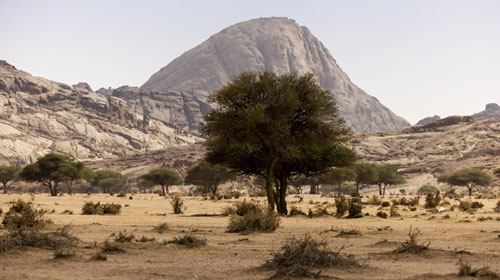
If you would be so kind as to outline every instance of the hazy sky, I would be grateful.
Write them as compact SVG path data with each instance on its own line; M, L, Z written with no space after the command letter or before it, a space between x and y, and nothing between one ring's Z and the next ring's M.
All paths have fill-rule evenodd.
M298 24L306 26L330 51L339 64L355 83L395 112L413 123L424 117L436 114L446 116L455 114L466 115L483 110L486 103L500 103L500 0L494 0L419 0L407 1L403 0L283 1L264 0L236 1L201 0L197 1L88 1L0 0L0 58L31 74L70 84L86 80L95 90L101 87L128 85L140 86L155 72L175 58L227 26L253 18L273 16L285 16L296 20Z

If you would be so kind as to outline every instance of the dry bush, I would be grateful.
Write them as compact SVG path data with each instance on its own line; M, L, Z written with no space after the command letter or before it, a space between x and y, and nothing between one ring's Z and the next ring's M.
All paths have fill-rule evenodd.
M74 249L70 248L62 248L64 249L59 249L55 251L54 250L53 257L55 259L65 259L74 257L76 254Z
M361 233L358 229L354 228L348 229L344 229L342 228L337 235L337 237L354 236L359 236L363 235Z
M327 210L326 207L318 207L317 209L313 210L309 209L308 217L311 218L321 217L330 215Z
M82 214L85 215L116 215L120 213L121 209L121 205L113 203L108 203L102 204L99 202L95 203L91 202L85 202L83 207L82 208Z
M367 204L377 206L381 204L382 202L382 201L379 196L375 195L374 195L368 199Z
M117 196L117 197L121 197L122 198L127 196L126 192L120 192Z
M185 235L181 237L173 237L175 238L167 243L171 244L175 244L187 247L188 248L194 248L201 247L206 245L206 241L204 240L188 234Z
M477 278L483 278L496 279L500 279L500 275L497 273L490 271L488 267L484 267L477 269L473 269L470 264L465 262L461 259L459 262L459 270L458 275L461 276L469 276Z
M242 233L261 232L271 232L275 230L279 225L280 220L278 216L274 212L270 211L263 207L259 206L257 209L250 211L245 214L241 216L237 215L231 215L227 229L227 232L238 232Z
M131 233L132 234L127 234L126 231L120 231L118 234L112 233L110 237L112 237L116 243L117 242L123 243L126 242L130 242L136 237Z
M497 201L496 207L494 209L495 212L500 212L500 201Z
M289 213L287 214L290 216L306 216L306 213L305 213L299 208L295 206L292 206L290 209Z
M102 253L114 253L125 252L125 250L123 249L114 242L110 242L109 240L105 240L103 246L103 247L101 250Z
M346 197L342 195L338 198L335 199L336 213L337 218L339 218L345 215L345 214L349 209L349 203Z
M157 226L153 227L153 232L155 232L161 234L165 232L169 229L169 227L167 223L163 223Z
M469 200L459 200L459 208L464 211L476 210L477 209L484 207L484 206L481 202L475 201L473 202Z
M258 211L260 206L256 203L251 202L247 202L246 200L241 202L236 202L233 206L229 206L224 208L221 214L224 216L227 216L235 214L239 216L243 216L250 212L254 211Z
M11 232L14 231L35 230L39 230L43 228L49 221L45 218L46 210L42 209L35 208L31 202L26 202L20 199L11 203L14 204L10 207L9 211L5 213L2 223L7 230Z
M176 194L171 198L171 202L170 202L174 212L174 214L182 214L183 212L186 208L184 205L184 202L181 195L180 194Z
M394 205L392 205L390 209L390 216L392 217L396 217L400 216L399 212L398 211L398 207Z
M107 256L101 252L96 252L96 254L91 257L91 260L102 261L107 261Z
M329 250L327 241L317 241L307 234L302 238L297 238L293 237L284 244L279 252L274 252L272 259L266 262L265 266L277 270L276 274L271 278L276 278L293 276L298 277L318 277L320 272L314 273L308 271L312 268L331 267L347 267L360 266L360 264L351 256L341 254L342 248L337 251Z
M136 239L136 242L151 242L155 241L155 237L147 238L149 237L143 236L139 239Z
M412 228L411 226L408 235L409 235L409 239L402 243L400 247L393 250L393 253L398 253L396 254L405 253L417 253L422 251L427 250L430 244L429 240L426 245L425 242L419 243L418 239L421 233L421 231L417 229L416 230L412 232Z
M437 207L441 201L441 197L439 191L437 191L434 196L432 193L427 193L425 204L425 207L431 209L433 209Z

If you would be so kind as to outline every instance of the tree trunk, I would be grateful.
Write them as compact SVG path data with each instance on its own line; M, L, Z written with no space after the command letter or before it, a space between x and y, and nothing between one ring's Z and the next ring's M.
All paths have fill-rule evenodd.
M378 183L377 186L378 184L379 191L379 195L382 195L383 194L382 189L382 183Z
M279 195L278 193L279 199L280 210L279 212L280 214L287 215L288 211L287 210L286 198L287 186L287 182L288 184L286 177L282 176L279 181Z
M3 182L4 189L4 193L7 193L8 192L8 188L7 183Z
M386 190L387 184L384 184L383 191L383 195L387 194L386 193Z
M468 186L469 195L472 196L473 185L472 184Z
M265 181L266 179L266 185L265 187L268 200L268 209L270 212L275 210L275 196L273 188L273 182L275 179L274 169L277 162L278 158L277 156L274 156L271 161L267 171L266 174Z
M217 186L211 186L210 189L214 197L216 196L217 190L218 189Z
M310 190L310 194L317 194L318 192L317 187L319 186L315 184L311 184Z
M356 182L356 192L359 193L359 190L360 182Z
M165 196L166 195L165 186L161 185L162 195L163 196Z
M342 196L341 195L341 184L343 183L339 182L338 185L338 197Z

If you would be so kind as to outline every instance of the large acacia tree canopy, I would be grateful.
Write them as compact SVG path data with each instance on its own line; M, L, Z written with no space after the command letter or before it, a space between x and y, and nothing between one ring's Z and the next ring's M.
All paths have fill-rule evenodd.
M286 179L299 174L310 176L324 171L330 167L348 165L355 160L355 153L345 145L352 133L338 113L335 101L328 91L322 90L311 73L298 77L294 74L276 75L274 72L244 72L210 97L209 101L218 105L206 115L202 133L208 139L205 143L207 149L206 160L212 164L221 164L241 173L259 175L267 179L268 203L272 204L271 184L278 179L286 185Z

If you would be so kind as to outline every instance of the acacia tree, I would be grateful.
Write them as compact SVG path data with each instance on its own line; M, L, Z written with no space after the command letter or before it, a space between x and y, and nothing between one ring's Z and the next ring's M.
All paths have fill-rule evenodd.
M63 166L64 172L66 172L67 176L67 181L66 179L68 190L68 194L72 194L72 187L74 183L75 182L79 180L83 179L87 177L90 171L83 162L73 161Z
M145 193L146 193L146 189L148 189L149 187L150 193L152 193L152 189L155 185L155 184L148 180L146 180L143 178L139 178L137 181L137 185L142 192Z
M113 189L122 185L123 181L123 176L120 172L109 170L97 170L91 175L93 175L93 179L91 181L91 186L94 187L98 187L102 189L103 193L110 193Z
M465 168L455 171L450 174L441 177L441 181L444 181L451 185L460 186L466 186L471 196L473 191L474 187L481 186L490 186L493 180L492 176L478 168L471 167L469 168Z
M26 165L20 172L20 177L24 180L30 182L39 182L48 187L52 196L57 196L59 183L64 182L68 182L76 172L75 169L76 169L74 159L67 156L55 153L50 153L38 159L35 163Z
M378 176L377 169L374 164L366 163L357 163L353 165L353 169L356 174L356 180L355 178L356 187L356 193L360 194L359 193L360 188L361 184L370 184L377 181L378 180Z
M164 196L169 193L169 186L178 184L182 183L182 179L175 169L167 168L155 168L140 177L142 179L150 182L155 185L160 185L162 190L162 195Z
M19 174L21 170L21 166L11 165L0 165L0 181L2 184L4 188L4 193L7 193L12 184L13 183L19 179Z
M387 185L393 185L404 184L405 182L404 178L398 173L398 171L397 167L389 164L382 164L374 166L376 167L378 176L375 182L378 185L379 189L379 195L385 195Z
M323 175L324 180L326 184L330 184L337 185L338 187L338 192L339 196L341 195L340 191L341 187L342 184L349 181L354 181L356 178L356 174L354 170L351 168L345 167L343 168L334 168L329 171Z
M185 183L190 184L202 186L206 188L207 192L210 191L215 196L220 185L226 182L236 180L236 174L230 171L227 167L220 165L212 165L205 161L201 161L201 162L189 168L187 175L185 179Z
M350 129L346 127L343 119L339 116L335 101L329 93L321 89L311 73L298 77L292 73L279 76L269 71L264 72L244 72L209 98L209 101L219 105L206 115L202 133L207 139L205 143L207 150L205 159L211 164L220 164L240 173L261 176L266 180L265 186L269 209L274 210L276 206L279 213L286 214L286 195L288 180L301 174L308 176L318 174L343 161L336 158L338 155L354 157L354 152L344 146L350 136Z

